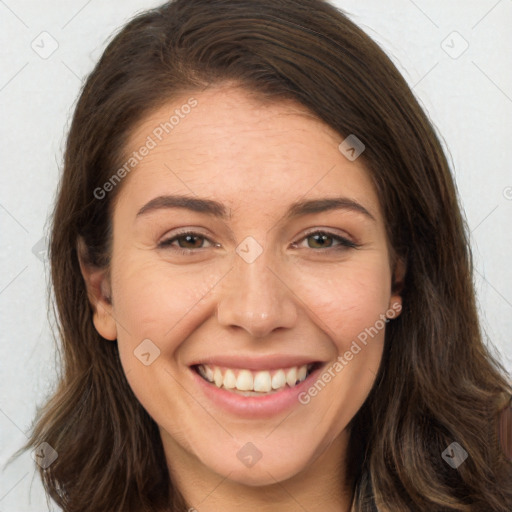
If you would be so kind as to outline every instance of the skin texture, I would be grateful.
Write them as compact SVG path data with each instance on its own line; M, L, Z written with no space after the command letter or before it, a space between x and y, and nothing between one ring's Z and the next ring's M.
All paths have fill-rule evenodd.
M247 419L225 412L205 398L193 380L188 364L201 356L237 353L242 355L297 354L332 363L346 352L359 334L376 323L389 309L401 304L400 296L392 293L392 263L378 198L360 157L352 163L337 149L343 137L308 113L302 106L291 102L262 104L242 89L224 85L194 95L199 104L123 179L113 214L113 240L110 272L81 265L95 311L94 326L106 340L117 340L123 368L134 393L159 426L171 475L186 499L199 511L270 510L348 511L353 490L342 488L348 433L345 427L363 404L372 386L382 357L384 328L373 337L317 396L269 419ZM204 213L164 208L136 216L140 208L153 198L168 193L213 199L224 204L231 216L225 221ZM283 216L294 201L343 196L362 204L375 219L354 210L334 210L288 219ZM182 103L175 101L152 113L134 130L126 149L129 154L141 147L156 126L167 119ZM234 250L249 235L262 247L262 254L249 264ZM133 353L143 339L151 339L161 354L147 367ZM236 454L249 441L263 454L257 464L246 468ZM357 249L340 246L336 239L327 238L324 245L309 234L321 228L361 245ZM206 238L175 240L171 246L159 248L158 243L178 235L187 228ZM176 252L180 245L196 252L186 255Z

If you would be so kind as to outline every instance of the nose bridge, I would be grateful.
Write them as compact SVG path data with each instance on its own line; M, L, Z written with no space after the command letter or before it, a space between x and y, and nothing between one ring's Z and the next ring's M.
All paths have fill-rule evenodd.
M249 237L238 246L234 256L233 267L226 277L222 287L217 307L217 315L219 323L224 326L238 326L243 328L255 337L263 337L279 327L291 328L297 320L296 304L293 300L293 295L286 280L279 276L279 257L268 250L264 250L262 246Z

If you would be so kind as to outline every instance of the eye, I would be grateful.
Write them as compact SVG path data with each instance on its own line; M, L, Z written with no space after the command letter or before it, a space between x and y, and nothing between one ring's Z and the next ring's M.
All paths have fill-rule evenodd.
M178 253L190 255L197 250L204 249L203 242L206 241L214 247L220 246L212 242L210 239L199 233L191 231L187 231L165 240L158 244L158 248L170 248ZM314 249L346 250L348 248L357 248L361 246L344 237L322 230L318 230L308 234L298 242L291 244L295 247L298 247L298 243L310 239L314 240L315 247L308 244L307 248ZM179 242L176 247L175 242Z
M158 248L166 248L170 247L174 250L180 253L185 254L189 254L195 251L195 250L204 248L202 245L201 240L206 240L214 246L218 246L218 244L214 244L205 236L195 232L189 231L178 234L171 238L164 240L158 244ZM178 246L174 245L174 241L178 241ZM186 245L183 248L183 242Z
M298 241L301 242L309 239L313 239L316 247L308 244L308 248L319 249L345 250L348 248L357 248L361 246L346 238L327 231L318 230L307 234L303 239ZM333 242L329 243L329 241L335 241L339 243L333 246ZM293 246L297 246L298 242L294 242Z

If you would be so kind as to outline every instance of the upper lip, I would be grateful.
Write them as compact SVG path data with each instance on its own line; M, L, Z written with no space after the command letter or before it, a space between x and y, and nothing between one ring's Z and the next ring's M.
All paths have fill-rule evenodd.
M262 370L272 370L297 366L299 367L308 364L321 362L317 358L293 355L288 355L275 354L262 357L235 355L227 355L211 356L193 361L189 366L193 366L203 364L211 366L215 366L240 369L246 369L255 371Z

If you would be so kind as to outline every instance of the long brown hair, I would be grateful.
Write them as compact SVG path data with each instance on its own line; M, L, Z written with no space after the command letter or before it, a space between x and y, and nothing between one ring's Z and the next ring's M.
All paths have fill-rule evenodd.
M476 309L468 235L450 169L437 135L406 83L385 53L340 11L323 0L176 0L136 16L114 37L84 85L75 110L66 146L64 167L54 211L49 254L62 353L62 375L55 393L39 412L28 447L47 442L59 455L41 474L48 493L65 512L184 510L188 507L170 479L157 427L133 394L123 372L116 343L103 340L92 324L92 310L79 266L77 243L80 236L85 242L84 258L91 264L108 268L112 236L111 219L113 206L122 182L100 200L95 194L122 164L127 138L138 123L153 110L184 93L199 92L207 86L227 81L241 85L267 102L289 99L299 102L343 137L354 134L365 144L364 161L379 195L392 248L408 264L403 289L403 314L387 326L383 360L370 395L349 425L351 433L349 467L354 479L354 511L510 511L512 507L512 467L499 445L496 419L512 394L511 379L483 343ZM456 470L449 466L441 455L455 441L469 456Z

